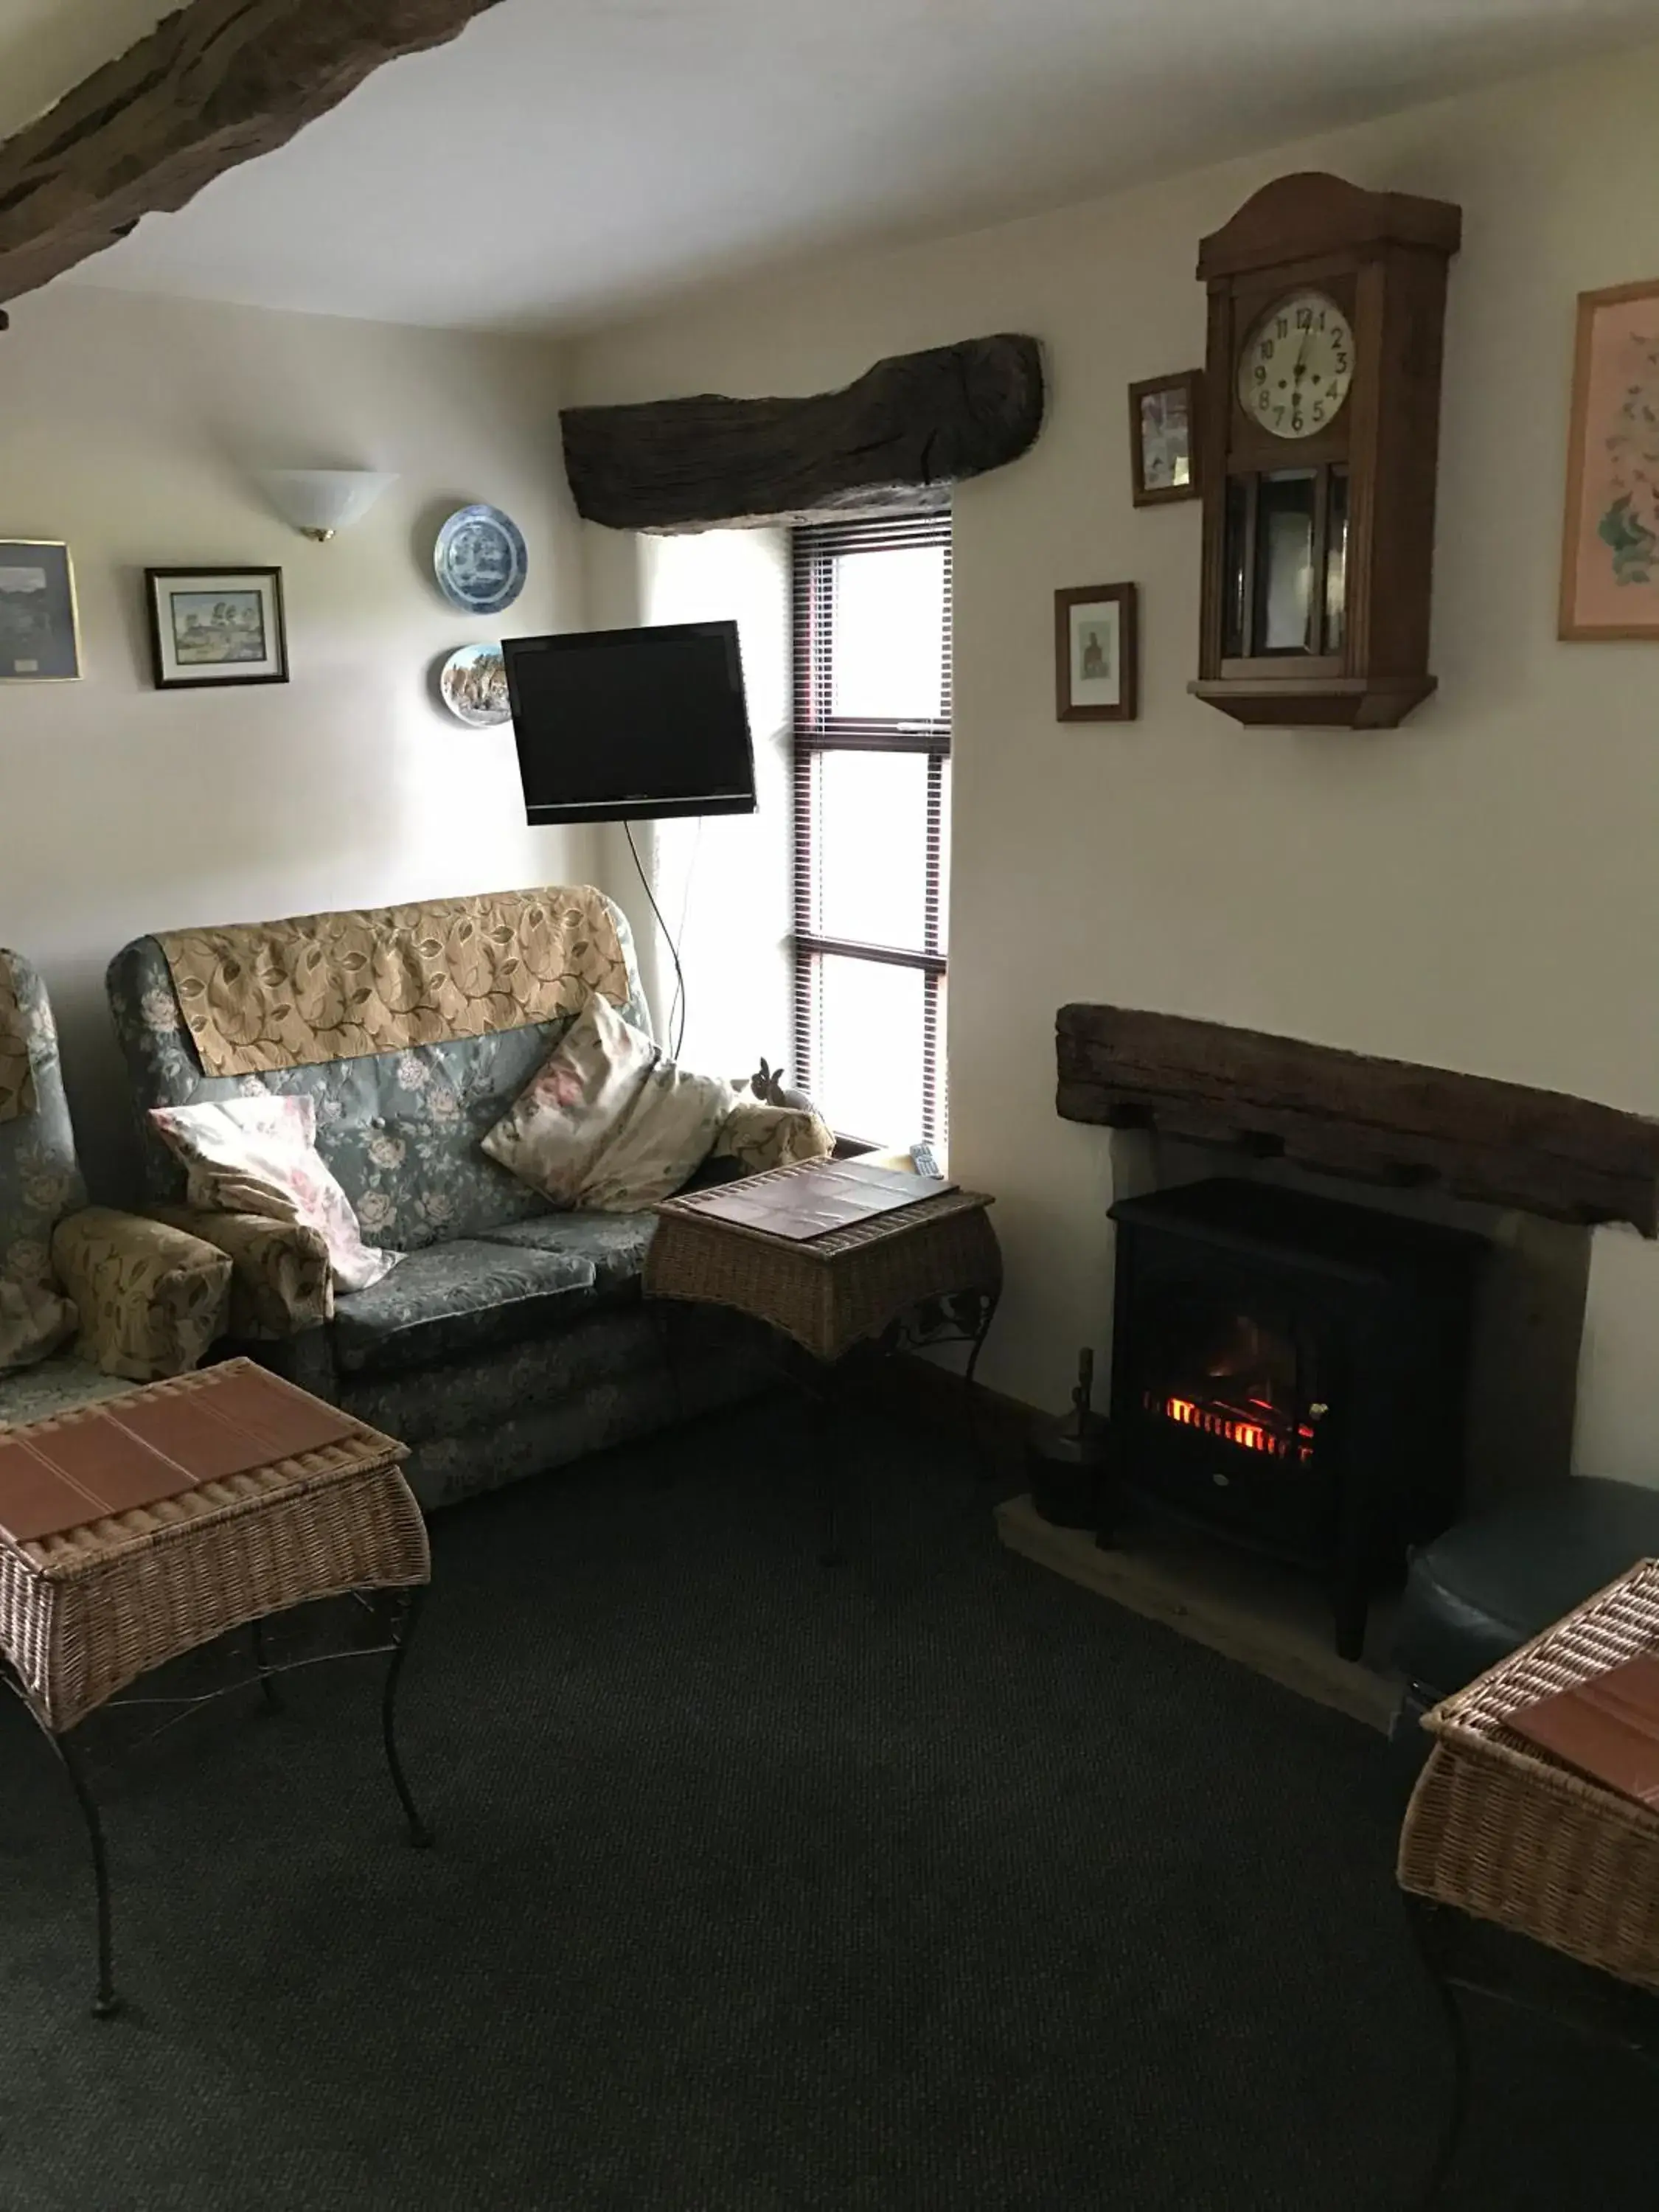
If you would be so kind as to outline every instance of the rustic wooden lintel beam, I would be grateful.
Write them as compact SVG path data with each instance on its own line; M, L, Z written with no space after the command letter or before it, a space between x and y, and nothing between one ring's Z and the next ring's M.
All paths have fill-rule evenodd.
M149 212L179 210L216 176L287 143L303 125L337 105L384 63L450 40L497 0L191 0L131 48L93 74L35 122L0 145L0 301L16 299L113 244Z
M1031 446L1043 421L1044 388L1040 347L1030 336L1000 334L882 360L844 390L805 397L743 398L707 395L632 404L570 408L562 413L567 471L577 509L585 519L621 529L684 531L744 522L813 520L900 511L944 501L952 483L1013 461Z
M1214 1023L1104 1006L1074 1003L1057 1014L1058 1112L1073 1121L1137 1128L1380 1184L1435 1188L1452 1195L1583 1224L1626 1221L1650 1237L1659 1232L1659 1123L1598 1103L1493 1079L1371 1057Z

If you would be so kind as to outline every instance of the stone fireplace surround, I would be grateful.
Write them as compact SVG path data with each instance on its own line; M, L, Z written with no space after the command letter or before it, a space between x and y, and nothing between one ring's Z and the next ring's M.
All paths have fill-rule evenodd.
M1479 1294L1469 1374L1466 1506L1472 1509L1570 1474L1593 1228L1628 1223L1650 1240L1659 1234L1659 1123L1588 1100L1443 1069L1384 1060L1212 1022L1102 1005L1073 1004L1057 1013L1058 1112L1064 1118L1113 1130L1113 1182L1120 1198L1218 1175L1274 1183L1479 1231L1492 1248ZM1368 1666L1350 1668L1320 1653L1322 1632L1277 1613L1284 1590L1260 1609L1255 1565L1219 1552L1099 1552L1090 1536L1048 1526L1019 1498L999 1510L1004 1540L1017 1549L1379 1725L1386 1711L1387 1624Z
M1374 1057L1200 1019L1082 1002L1057 1012L1058 1110L1063 1118L1114 1129L1115 1182L1120 1196L1220 1174L1265 1180L1479 1231L1493 1247L1478 1303L1470 1373L1467 1501L1474 1507L1570 1474L1593 1226L1623 1221L1651 1239L1659 1231L1659 1123L1591 1101L1473 1075Z

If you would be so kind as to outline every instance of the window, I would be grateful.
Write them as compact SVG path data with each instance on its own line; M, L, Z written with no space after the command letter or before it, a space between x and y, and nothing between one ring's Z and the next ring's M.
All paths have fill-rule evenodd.
M794 1053L797 1078L838 1133L890 1146L945 1140L947 1121L944 1048L951 662L951 523L947 514L868 523L811 526L793 532L794 680L793 753Z

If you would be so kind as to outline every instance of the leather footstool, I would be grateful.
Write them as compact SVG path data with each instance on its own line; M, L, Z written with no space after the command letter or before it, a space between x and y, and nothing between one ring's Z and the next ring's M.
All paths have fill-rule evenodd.
M1429 1740L1416 1725L1423 1713L1476 1678L1644 1559L1659 1557L1659 1489L1601 1479L1577 1478L1461 1522L1416 1553L1410 1565L1395 1646L1395 1662L1407 1680L1393 1734L1414 1772L1429 1749Z

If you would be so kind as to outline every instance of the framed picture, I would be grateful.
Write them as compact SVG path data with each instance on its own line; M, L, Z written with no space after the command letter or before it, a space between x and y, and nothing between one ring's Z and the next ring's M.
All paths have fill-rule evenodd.
M1567 475L1567 494L1560 594L1559 635L1565 640L1659 639L1659 281L1580 295Z
M1059 720L1134 720L1138 714L1138 587L1131 582L1059 591L1055 594L1056 710Z
M288 682L289 676L281 570L273 567L225 569L149 568L146 573L155 686L161 689Z
M1200 495L1198 434L1200 420L1201 370L1194 369L1130 385L1129 392L1133 504L1139 507L1192 499Z
M56 542L0 540L0 681L46 682L75 680L82 675L76 602L71 560L68 545Z

